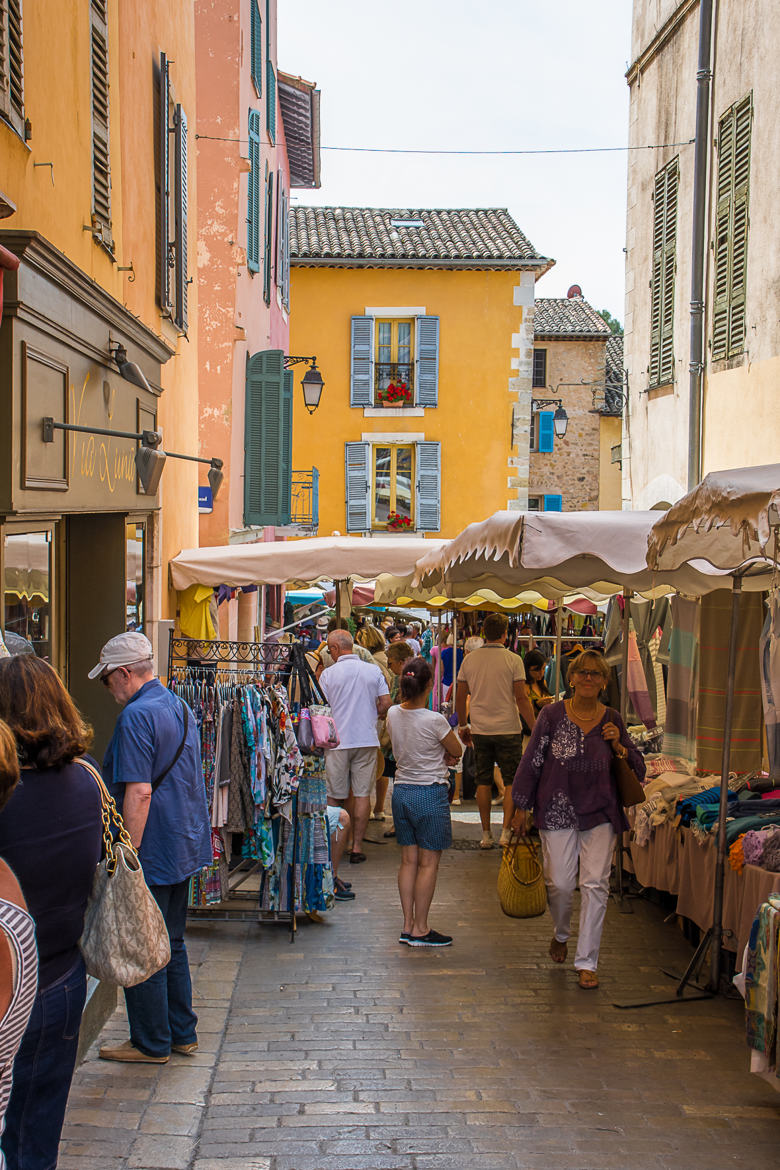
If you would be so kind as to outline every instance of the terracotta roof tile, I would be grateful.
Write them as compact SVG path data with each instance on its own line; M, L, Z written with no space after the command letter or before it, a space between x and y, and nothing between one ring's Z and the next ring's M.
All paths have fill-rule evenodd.
M593 307L581 296L569 298L536 298L534 306L534 337L576 337L581 338L602 336L606 338L611 336L609 326Z

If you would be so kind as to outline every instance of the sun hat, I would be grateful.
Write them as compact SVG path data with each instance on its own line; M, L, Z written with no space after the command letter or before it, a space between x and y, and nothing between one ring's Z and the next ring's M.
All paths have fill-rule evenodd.
M319 630L327 630L329 624L329 620L327 616L323 616L318 618L316 624L316 628Z
M151 664L153 660L153 648L148 638L140 632L133 631L120 634L110 639L102 648L99 662L88 674L89 679L96 679L106 672L124 666L128 666L147 661Z

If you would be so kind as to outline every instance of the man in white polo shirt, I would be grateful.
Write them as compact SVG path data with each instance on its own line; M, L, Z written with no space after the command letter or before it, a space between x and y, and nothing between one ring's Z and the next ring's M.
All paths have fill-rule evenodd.
M361 660L353 651L353 640L349 631L335 630L328 634L327 649L334 662L319 676L320 685L331 707L341 746L325 752L328 799L330 804L345 806L352 795L353 842L349 862L356 863L367 860L361 849L369 817L371 787L375 778L379 740L377 732L377 720L385 715L391 702L387 684L379 667Z

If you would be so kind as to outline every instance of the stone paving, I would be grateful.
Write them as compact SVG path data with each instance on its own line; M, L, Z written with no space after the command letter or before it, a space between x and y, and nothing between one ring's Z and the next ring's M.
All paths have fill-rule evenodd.
M627 915L611 903L605 929L599 991L580 991L572 967L553 967L546 955L551 930L548 916L520 922L502 916L494 890L500 851L453 850L445 855L431 924L456 936L454 947L436 952L399 946L400 918L394 881L397 849L368 845L369 862L344 868L358 894L356 902L338 904L321 925L304 921L292 946L285 927L220 921L194 922L189 933L201 1048L193 1058L173 1057L167 1066L114 1065L99 1061L94 1048L74 1079L59 1170L630 1170L719 1170L732 1166L778 1170L780 1095L748 1073L741 1001L717 1000L628 1011L615 1010L613 1000L667 994L673 985L658 971L663 965L683 970L691 948L657 908L639 899ZM105 1029L103 1041L127 1037L121 1009Z

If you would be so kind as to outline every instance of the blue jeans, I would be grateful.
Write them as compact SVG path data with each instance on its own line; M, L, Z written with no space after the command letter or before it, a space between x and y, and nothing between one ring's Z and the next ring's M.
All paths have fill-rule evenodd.
M167 966L144 982L125 990L125 995L131 1042L138 1049L150 1056L168 1056L172 1045L183 1045L196 1042L197 1017L192 1009L192 987L187 954L183 936L185 927L189 884L189 878L174 885L150 886L150 890L161 909L170 938L171 958Z
M80 1024L86 996L86 974L83 960L79 957L77 963L56 982L38 993L29 1022L14 1064L12 1090L7 1112L2 1144L9 1170L54 1170L57 1164L59 1142L76 1058Z

